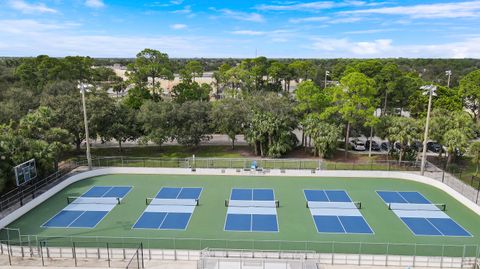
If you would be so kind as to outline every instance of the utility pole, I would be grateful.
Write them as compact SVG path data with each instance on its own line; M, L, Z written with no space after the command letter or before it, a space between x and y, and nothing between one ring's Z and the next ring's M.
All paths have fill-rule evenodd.
M327 87L327 77L330 76L330 73L327 69L325 72L325 76L324 89Z
M447 83L447 87L450 87L450 84L452 72L451 70L447 70L446 72L445 70L445 73L448 77Z
M427 85L429 86L424 86L420 89L425 90L424 95L427 94L429 95L429 99L428 106L426 122L424 137L423 146L423 150L421 164L421 175L423 176L425 172L426 159L427 149L427 145L429 129L429 125L431 108L432 100L432 96L436 96L435 92L437 88L436 86L432 85Z
M85 132L86 140L86 154L88 165L88 169L92 171L92 162L90 149L89 136L88 120L87 115L86 107L85 94L86 86L84 83L80 82L79 86L82 98L83 113L84 119Z

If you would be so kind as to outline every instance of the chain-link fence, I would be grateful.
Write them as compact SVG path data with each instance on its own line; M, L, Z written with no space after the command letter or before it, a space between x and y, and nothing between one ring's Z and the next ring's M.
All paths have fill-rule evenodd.
M73 241L60 246L51 245L48 241L27 240L22 242L6 241L0 241L0 254L8 257L8 262L6 261L0 265L42 267L54 266L57 267L88 267L139 268L144 268L144 254L143 246L135 243L94 242L80 241Z
M184 238L152 238L83 236L65 237L52 237L33 235L21 235L19 231L14 229L1 230L0 253L9 257L9 263L15 265L28 265L47 266L52 265L88 267L92 266L142 268L144 261L157 260L178 260L201 261L201 252L207 249L215 251L207 255L212 263L221 264L225 258L237 258L236 262L249 261L260 259L285 259L292 263L298 259L292 254L303 255L316 263L329 264L360 265L384 265L459 268L472 268L479 261L480 253L480 247L476 245L409 244L397 243L347 242L263 240L236 240L214 239Z
M476 178L471 176L469 180L462 180L458 178L454 175L445 171L430 163L429 162L428 168L425 173L425 176L429 177L442 182L461 194L465 197L480 206L480 180Z
M326 161L319 159L276 159L234 158L154 158L132 157L114 156L112 157L99 157L92 160L93 167L141 167L164 168L213 168L236 169L278 169L301 170L315 169L318 170L370 170L393 171L420 171L420 162L399 161L368 161L336 162ZM77 160L77 165L86 165L86 160Z
M12 211L22 206L32 200L36 197L62 181L68 178L71 174L71 172L79 166L76 162L64 162L59 168L59 170L46 177L38 179L33 180L24 185L20 186L5 193L0 196L0 218L3 218L7 214Z

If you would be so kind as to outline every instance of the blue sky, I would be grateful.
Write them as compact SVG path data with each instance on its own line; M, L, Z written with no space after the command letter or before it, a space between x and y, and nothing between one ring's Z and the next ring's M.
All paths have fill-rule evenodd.
M237 0L212 1L198 0L129 1L100 0L0 0L0 56L32 56L47 54L52 56L85 55L96 57L134 57L136 53L146 47L157 49L174 57L253 57L257 54L269 57L284 58L352 58L395 57L480 58L480 1L464 1L398 0L370 1L366 0L318 1L275 0L267 1Z

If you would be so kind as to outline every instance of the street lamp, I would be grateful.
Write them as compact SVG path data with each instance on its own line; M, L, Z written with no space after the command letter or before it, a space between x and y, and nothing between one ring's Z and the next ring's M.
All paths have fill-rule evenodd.
M429 129L429 125L431 108L432 100L432 96L436 96L435 90L436 92L437 88L437 87L433 85L425 85L427 86L422 86L421 89L424 90L424 95L429 95L429 99L427 113L426 123L424 137L423 146L423 150L421 164L421 175L423 176L425 172L426 158L427 148L427 144Z
M327 77L330 76L330 71L326 70L325 73L325 79L324 90L327 86Z
M450 87L450 83L452 72L451 70L446 70L448 71L445 71L446 76L448 76L447 87Z
M373 131L374 127L372 124L370 131L370 136L369 141L370 139L369 146L369 158L371 158L372 149L373 139ZM376 118L379 118L381 115L381 109L379 113L379 109L377 109L374 111L374 115L372 115Z
M92 171L92 163L90 149L89 136L89 132L87 116L86 107L85 96L85 92L88 85L84 84L85 83L80 82L78 86L80 90L82 98L83 113L84 119L85 132L86 140L86 154L88 165L88 169Z

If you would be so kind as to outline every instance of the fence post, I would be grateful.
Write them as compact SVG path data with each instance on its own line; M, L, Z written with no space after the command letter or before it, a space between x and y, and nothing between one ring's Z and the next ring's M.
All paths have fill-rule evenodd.
M415 243L414 246L414 250L413 263L413 267L415 267L416 262L416 258L417 254L416 256L417 252L417 243Z
M440 268L443 268L444 256L444 251L445 245L442 245L442 252L441 259Z
M389 250L389 247L390 243L387 243L386 251L385 266L388 266Z
M77 266L77 262L76 249L75 242L72 242L72 252L74 260L75 266L76 268Z
M43 252L43 248L41 240L40 242L39 240L40 252L42 263L43 268L45 266Z
M12 266L11 257L10 248L9 244L10 244L7 240L7 249L8 255L9 265Z
M109 244L107 241L106 245L107 253L107 257L108 267L111 267L110 255Z
M478 204L479 197L480 191L480 180L477 188L477 191L476 204Z
M332 265L334 265L335 261L334 263L335 253L335 241L332 241Z
M362 242L360 242L359 245L359 249L358 262L359 267L361 264L362 247Z
M141 260L142 268L144 268L144 257L143 246L143 242L141 242L140 245L141 256Z

